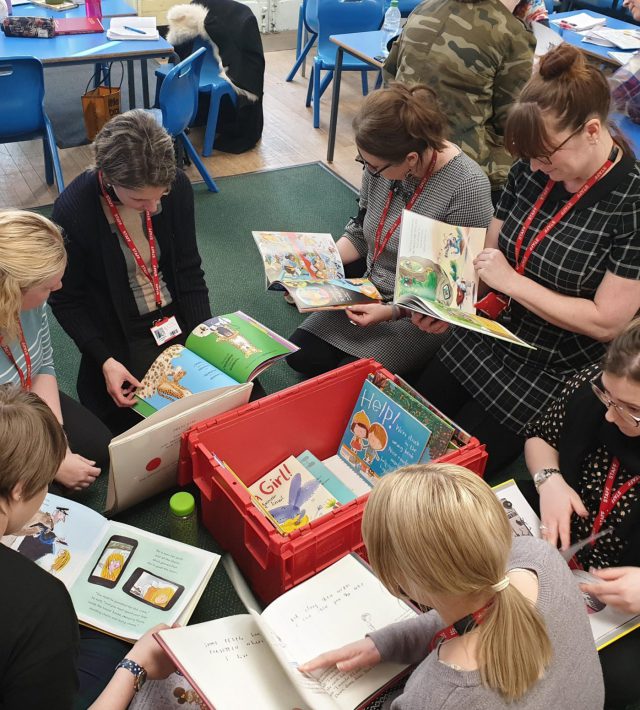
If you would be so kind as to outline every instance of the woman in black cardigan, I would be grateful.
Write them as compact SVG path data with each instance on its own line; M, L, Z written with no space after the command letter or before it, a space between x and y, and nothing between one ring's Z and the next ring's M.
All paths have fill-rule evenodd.
M538 492L542 535L554 545L559 543L563 548L596 532L612 528L611 532L577 553L578 560L586 570L591 568L600 581L583 585L585 591L622 612L640 614L640 453L640 319L636 319L612 341L601 366L595 364L572 379L542 419L529 427L529 437L525 446L526 461ZM606 709L621 708L640 700L640 630L636 630L600 652L605 681Z
M182 342L193 327L211 316L208 294L196 241L192 187L184 173L176 169L172 139L146 111L134 110L113 118L100 132L94 142L96 168L84 172L68 186L55 202L52 219L63 228L67 242L68 262L60 290L52 295L49 302L57 319L82 353L77 389L81 402L100 417L116 434L141 421L131 410L135 388L153 361L166 345ZM176 318L182 334L158 345L151 330L158 320ZM155 271L151 245L155 246L157 267Z

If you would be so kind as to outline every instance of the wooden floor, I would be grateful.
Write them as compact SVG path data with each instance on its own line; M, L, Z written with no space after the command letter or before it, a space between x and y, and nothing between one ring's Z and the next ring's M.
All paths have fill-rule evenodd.
M331 95L331 86L326 92L321 103L321 129L313 129L311 109L305 107L307 81L299 73L293 82L287 83L284 79L294 62L294 50L266 52L266 67L264 109L265 125L262 140L255 149L240 156L214 152L213 156L204 159L211 174L216 177L321 160L326 161L327 137ZM28 208L52 203L57 194L55 187L48 187L45 181L41 140L0 145L0 208ZM351 121L362 99L359 74L346 72L343 77L338 128L334 162L330 165L342 178L359 187L362 169L354 160L356 152L352 137ZM92 163L91 145L59 150L66 185ZM192 129L191 139L198 150L201 146L203 129ZM191 167L188 174L193 181L200 181L200 175Z

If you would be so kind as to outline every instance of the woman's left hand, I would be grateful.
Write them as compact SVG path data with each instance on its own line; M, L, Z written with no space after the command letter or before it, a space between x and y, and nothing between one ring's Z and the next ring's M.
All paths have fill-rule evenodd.
M513 269L502 252L498 249L492 248L487 248L482 250L474 260L473 264L477 274L484 283L489 287L509 295L514 278L518 276L517 272Z
M590 584L586 583L580 585L582 590L597 597L600 601L625 613L640 614L640 567L612 567L592 571L593 575L599 578L602 582Z
M352 306L346 309L346 313L351 323L361 326L368 326L377 323L391 320L393 316L393 310L391 305L385 304L377 304L364 304Z

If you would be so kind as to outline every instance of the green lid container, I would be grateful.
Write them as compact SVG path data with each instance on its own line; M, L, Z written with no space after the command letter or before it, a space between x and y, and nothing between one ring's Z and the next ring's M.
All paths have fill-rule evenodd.
M173 514L178 517L185 517L191 515L195 509L195 500L192 494L185 492L178 492L171 496L169 503L170 503L170 509Z

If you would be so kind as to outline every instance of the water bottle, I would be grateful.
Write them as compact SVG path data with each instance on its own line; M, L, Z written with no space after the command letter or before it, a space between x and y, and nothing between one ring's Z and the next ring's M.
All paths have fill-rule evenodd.
M382 28L383 36L381 47L382 56L387 57L389 53L387 47L389 41L400 33L401 27L401 16L398 4L398 0L391 0L390 5L385 14Z
M185 492L178 492L171 496L169 503L170 508L169 523L170 535L172 539L197 547L198 539L197 516L195 506L195 500L192 494Z
M102 13L101 0L85 0L85 12L87 17L93 18L102 19Z
M0 0L0 19L4 18L3 17L12 15L12 4L11 0Z

